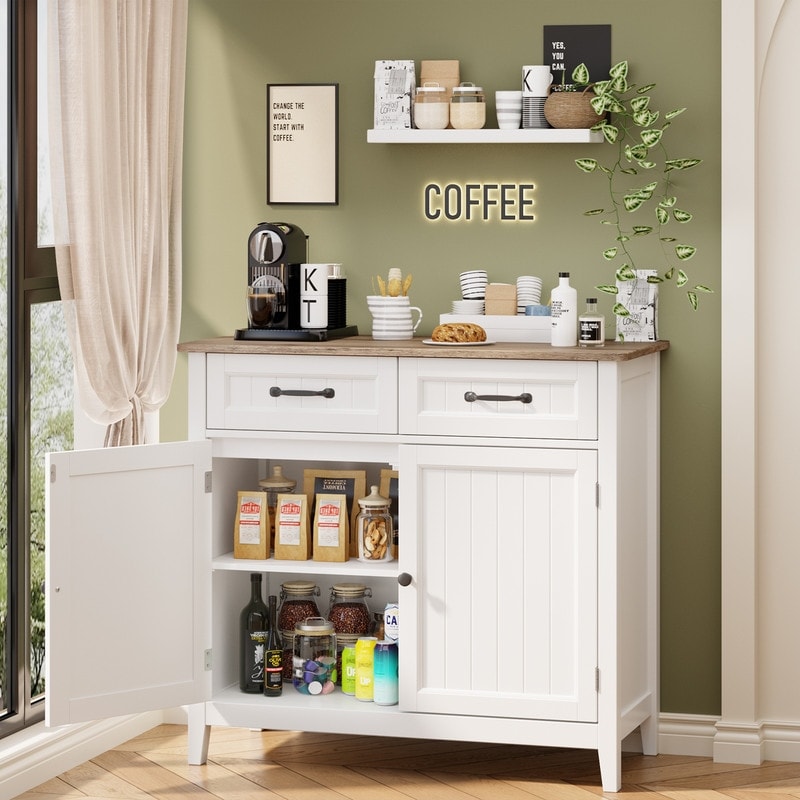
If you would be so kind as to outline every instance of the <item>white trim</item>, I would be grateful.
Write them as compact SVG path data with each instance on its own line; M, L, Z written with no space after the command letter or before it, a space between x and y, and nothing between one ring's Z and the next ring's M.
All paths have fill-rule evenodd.
M670 755L684 755L710 758L713 754L714 740L718 717L682 714L661 714L659 718L659 754Z
M721 577L722 581L721 658L722 718L735 724L753 725L757 719L757 595L756 520L757 498L756 449L756 374L757 318L754 312L742 321L741 308L753 308L756 295L756 152L758 91L756 41L756 0L722 0L721 32L722 40L721 84L722 88L722 233L722 384L721 401L722 445L722 530Z
M27 791L156 726L162 723L163 714L159 711L84 724L49 728L42 723L0 740L0 798L12 798Z

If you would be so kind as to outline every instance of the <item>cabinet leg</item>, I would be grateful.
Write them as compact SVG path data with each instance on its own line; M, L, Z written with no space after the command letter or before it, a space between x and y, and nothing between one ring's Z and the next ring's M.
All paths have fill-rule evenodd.
M210 726L205 723L205 707L202 703L188 707L188 763L192 765L201 765L207 762L210 733Z
M604 792L616 792L620 791L622 785L621 770L621 742L617 741L605 744L601 742L598 748L598 754L600 767L602 787Z
M658 755L658 723L657 716L652 715L640 725L640 729L643 755Z

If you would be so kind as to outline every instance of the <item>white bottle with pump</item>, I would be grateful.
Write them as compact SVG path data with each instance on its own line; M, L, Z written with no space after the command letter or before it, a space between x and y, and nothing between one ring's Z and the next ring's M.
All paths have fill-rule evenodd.
M577 291L569 283L570 272L559 272L559 284L551 291L551 345L561 347L577 347L578 314L577 307Z

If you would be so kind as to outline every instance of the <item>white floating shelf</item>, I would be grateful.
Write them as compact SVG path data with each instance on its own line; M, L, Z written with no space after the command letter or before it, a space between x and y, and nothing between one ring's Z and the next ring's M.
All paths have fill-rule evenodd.
M602 133L588 129L491 129L484 129L474 130L456 130L452 129L438 130L398 129L368 129L367 134L367 143L429 144L478 143L496 144L505 143L529 143L533 144L558 143L577 144L599 143L603 141Z

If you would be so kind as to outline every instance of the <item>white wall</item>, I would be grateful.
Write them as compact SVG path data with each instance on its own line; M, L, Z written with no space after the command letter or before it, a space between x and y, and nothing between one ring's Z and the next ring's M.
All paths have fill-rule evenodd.
M800 635L796 621L800 600L800 525L797 512L798 476L800 465L800 419L797 408L800 343L792 328L792 308L800 294L800 271L797 266L795 209L800 172L796 143L800 111L794 99L800 35L800 0L723 0L723 458L723 599L722 717L717 726L714 751L717 760L757 763L764 759L800 760Z

